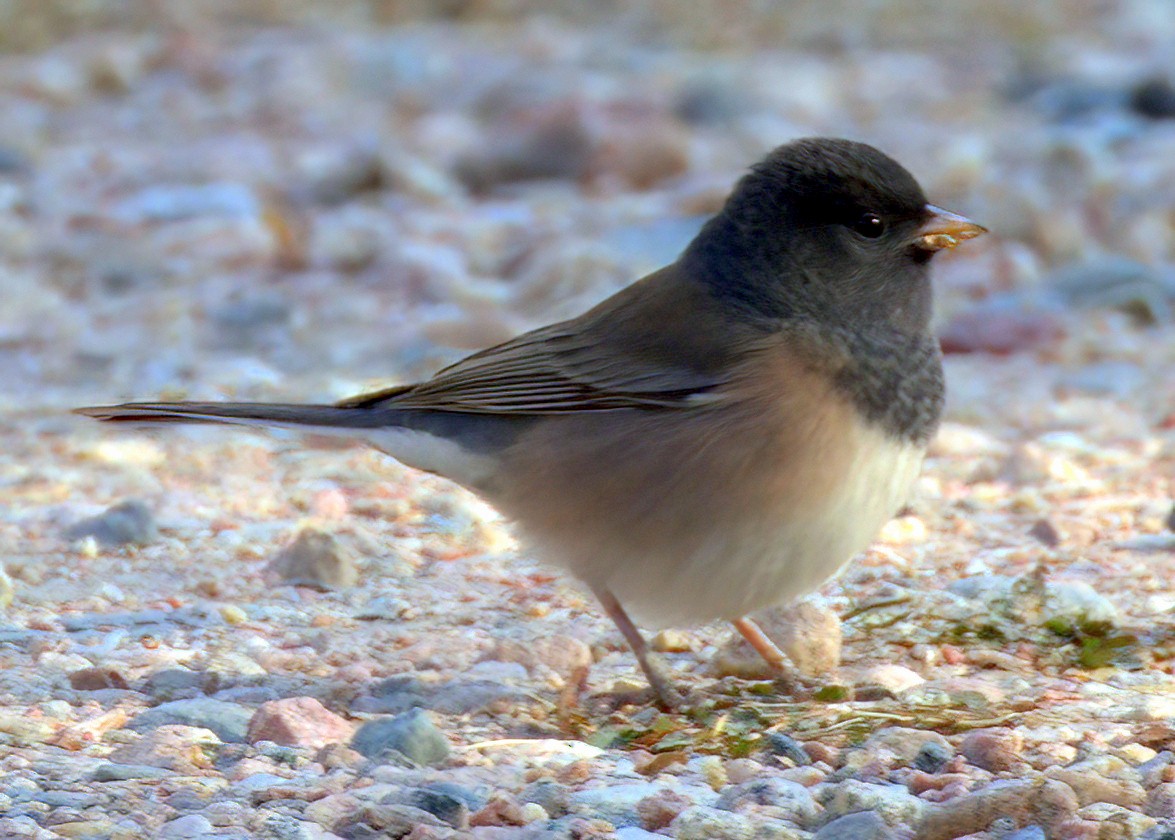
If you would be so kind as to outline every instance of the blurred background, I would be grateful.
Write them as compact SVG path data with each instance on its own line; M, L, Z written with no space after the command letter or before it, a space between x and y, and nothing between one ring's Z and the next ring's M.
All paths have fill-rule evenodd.
M524 0L312 2L119 0L0 1L0 293L0 408L9 411L135 396L235 394L333 398L373 382L423 376L461 353L577 311L675 256L745 166L790 137L840 134L876 144L912 169L936 203L983 221L997 235L940 263L940 325L949 351L1006 353L1061 346L1073 311L1099 307L1126 311L1126 326L1170 323L1175 245L1175 18L1165 0L996 2L947 6L934 2L528 2ZM1102 328L1081 321L1099 355ZM1118 388L1121 370L1113 366L1101 377Z

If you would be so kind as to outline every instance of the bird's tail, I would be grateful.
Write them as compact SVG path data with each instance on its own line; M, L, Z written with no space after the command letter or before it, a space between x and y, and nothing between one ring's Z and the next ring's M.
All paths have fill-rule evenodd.
M145 402L116 405L76 408L73 412L105 422L128 423L212 423L330 432L346 434L347 430L368 429L388 422L380 413L371 409L329 405L264 403L202 402Z

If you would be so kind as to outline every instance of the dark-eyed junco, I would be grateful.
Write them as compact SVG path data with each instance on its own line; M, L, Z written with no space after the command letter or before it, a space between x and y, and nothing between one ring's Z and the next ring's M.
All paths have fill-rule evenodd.
M928 262L935 253L983 233L984 227L928 204L917 181L899 163L864 143L822 138L798 140L778 148L751 169L676 262L636 282L577 318L539 329L468 357L423 382L366 394L332 405L220 403L138 403L78 410L107 421L204 421L297 429L361 439L413 467L437 473L476 491L516 522L524 538L544 558L571 571L593 590L634 651L660 701L672 704L677 694L625 610L657 626L728 619L770 663L782 668L783 656L746 615L814 590L864 547L904 502L942 413L944 382L938 346L928 327L932 308Z

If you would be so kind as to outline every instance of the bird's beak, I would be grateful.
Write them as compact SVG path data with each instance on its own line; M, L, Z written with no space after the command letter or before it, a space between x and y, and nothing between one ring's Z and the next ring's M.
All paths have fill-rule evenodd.
M962 216L928 204L925 208L927 217L916 233L914 245L918 248L928 251L935 251L955 248L961 241L977 237L987 232L986 228Z

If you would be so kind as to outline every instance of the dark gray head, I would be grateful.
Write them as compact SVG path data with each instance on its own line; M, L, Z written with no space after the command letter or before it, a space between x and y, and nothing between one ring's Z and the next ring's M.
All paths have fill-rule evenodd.
M928 263L935 252L982 233L983 227L929 205L919 183L899 163L871 146L843 139L815 138L795 141L775 149L737 184L722 211L705 226L683 257L693 275L709 285L714 294L736 302L753 318L810 318L833 324L885 323L907 334L928 330L931 302Z

